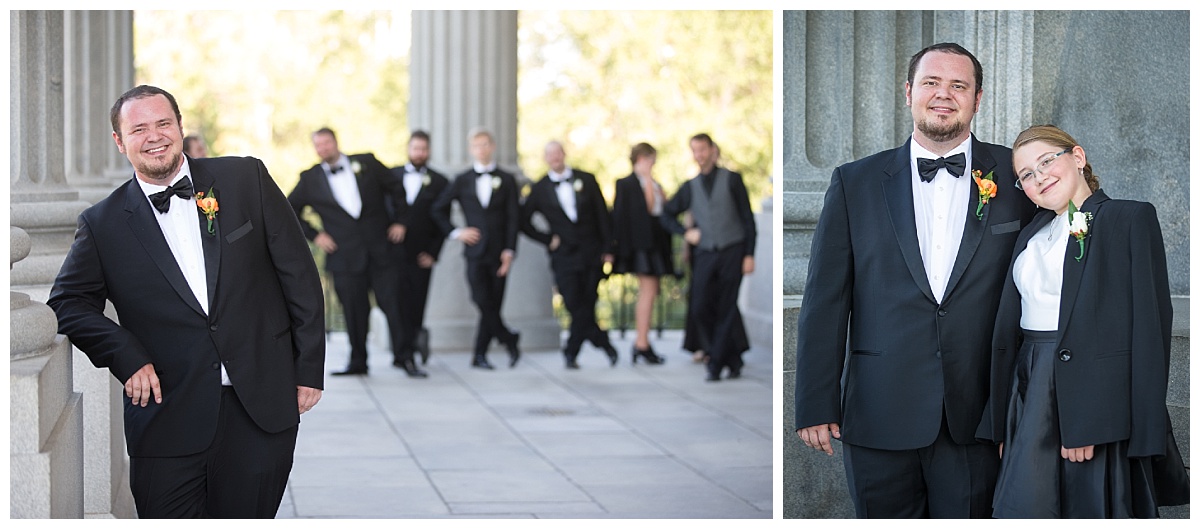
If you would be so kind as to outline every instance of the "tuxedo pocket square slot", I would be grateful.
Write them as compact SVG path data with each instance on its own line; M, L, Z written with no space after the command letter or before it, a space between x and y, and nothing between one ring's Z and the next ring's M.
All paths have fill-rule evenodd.
M1008 233L1015 232L1021 229L1020 220L1016 220L991 226L991 233L994 235L998 235Z
M227 243L232 243L246 235L253 229L252 221L248 220L246 223L234 230L226 236Z

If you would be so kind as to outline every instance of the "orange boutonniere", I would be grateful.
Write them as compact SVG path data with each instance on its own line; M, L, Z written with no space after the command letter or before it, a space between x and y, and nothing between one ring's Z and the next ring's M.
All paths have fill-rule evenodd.
M976 215L979 220L982 220L983 214L983 209L990 199L995 197L997 193L998 187L994 181L994 172L989 172L986 176L982 175L982 170L973 170L972 175L979 191L979 200L976 211Z
M207 228L210 235L215 233L213 222L219 209L219 204L211 187L206 196L205 192L197 192L195 196L197 205L200 210L205 216L208 222Z

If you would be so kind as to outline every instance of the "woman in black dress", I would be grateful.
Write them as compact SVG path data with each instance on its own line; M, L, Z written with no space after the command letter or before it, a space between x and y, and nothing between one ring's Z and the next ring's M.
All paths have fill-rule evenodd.
M1162 236L1155 208L1148 203L1108 198L1100 188L1082 147L1070 136L1054 126L1036 126L1021 133L1013 144L1013 165L1018 187L1041 209L1018 238L1000 302L994 331L991 394L978 436L1000 443L1001 466L993 503L995 518L1106 518L1157 517L1157 506L1175 504L1178 487L1155 487L1155 481L1174 474L1185 476L1173 437L1165 401L1170 351L1172 312ZM975 175L976 189L1021 192L994 188Z
M656 150L648 143L638 143L632 149L630 158L634 173L617 181L613 210L614 244L614 269L615 273L636 274L638 278L638 297L635 311L636 337L633 349L633 363L637 362L640 357L650 364L660 364L664 360L655 353L649 342L649 332L654 302L658 294L660 277L674 274L670 235L660 223L659 216L666 200L661 186L653 179L652 170L656 160Z

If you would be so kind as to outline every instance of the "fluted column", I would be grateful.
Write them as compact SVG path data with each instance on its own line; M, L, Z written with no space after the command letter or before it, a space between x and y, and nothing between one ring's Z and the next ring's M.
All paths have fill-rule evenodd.
M470 166L467 135L474 126L484 126L494 133L496 144L495 159L500 166L516 173L521 184L527 181L517 164L517 13L513 11L413 11L410 76L411 96L408 113L410 129L425 129L432 135L430 165L452 175ZM546 252L521 236L502 311L507 323L521 332L522 350L557 350L560 346L560 328L553 316L551 280ZM426 324L431 333L431 348L470 351L479 314L471 303L460 242L448 241L434 270ZM462 219L456 205L455 219Z

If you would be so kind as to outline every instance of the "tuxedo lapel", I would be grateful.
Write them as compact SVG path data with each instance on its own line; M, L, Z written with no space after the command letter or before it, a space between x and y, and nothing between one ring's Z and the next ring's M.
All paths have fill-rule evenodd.
M979 202L979 188L972 177L970 182L971 196L963 233L958 252L946 288L943 301L949 298L974 256L985 233L989 220L990 207L985 205L982 210L982 219L976 216L976 212ZM982 171L981 175L986 175L994 170L996 161L987 148L972 135L972 171L977 170Z
M197 208L198 217L200 224L202 247L205 261L208 302L210 309L214 306L214 301L220 269L221 235L220 216L219 211L212 221L213 233L209 233L208 226L208 219L201 210ZM190 163L195 190L204 192L206 196L216 198L219 204L222 198L219 190L215 188L213 175L204 169L203 163L197 164L194 160Z
M1103 191L1098 190L1079 207L1079 211L1093 214L1093 220L1089 225L1089 230L1085 237L1085 248L1082 256L1077 262L1076 257L1080 255L1079 245L1074 236L1069 236L1064 257L1063 280L1060 297L1059 330L1067 329L1078 292L1083 273L1086 267L1091 250L1089 247L1095 239L1091 229L1102 204L1109 199Z
M185 303L199 314L204 315L204 311L190 288L177 263L156 220L154 212L148 200L142 191L135 178L126 184L126 192L125 209L128 214L126 221L131 231L171 286Z
M882 181L884 197L890 219L905 262L916 285L929 300L936 303L923 264L916 230L910 162L910 146L907 141L904 146L896 150L896 155L884 170L887 175Z

